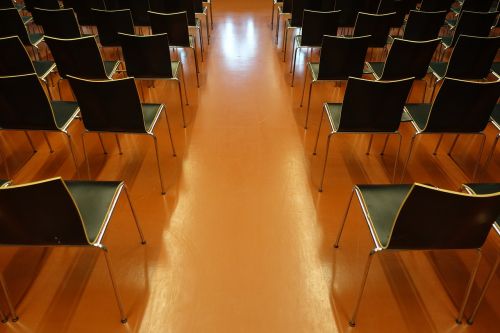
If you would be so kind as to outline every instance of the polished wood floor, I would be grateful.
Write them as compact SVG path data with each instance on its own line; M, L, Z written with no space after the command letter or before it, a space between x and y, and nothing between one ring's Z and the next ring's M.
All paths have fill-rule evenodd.
M148 137L122 135L123 156L119 154L113 136L104 135L109 154L103 155L96 136L87 136L93 180L123 179L127 182L148 242L141 246L126 202L120 202L110 225L105 243L109 248L129 322L122 326L102 254L94 250L74 248L1 248L3 273L20 317L19 322L0 324L0 332L394 332L497 332L500 321L500 279L497 271L474 325L457 325L454 321L474 259L474 253L463 251L387 253L374 259L359 313L357 328L351 329L347 323L357 294L365 261L372 244L358 206L353 206L340 248L334 250L332 245L353 185L357 183L389 183L396 150L395 139L382 159L379 154L384 138L376 138L371 155L364 154L370 137L362 135L339 138L332 144L323 193L317 191L324 154L326 131L321 133L318 156L311 155L323 101L341 99L340 93L330 84L317 85L313 97L309 130L302 129L306 109L299 107L305 55L299 56L295 88L290 87L289 60L282 62L281 46L276 48L270 26L271 0L213 0L215 25L200 73L201 87L197 90L191 53L178 52L185 65L190 104L186 109L188 128L182 128L178 97L175 85L171 82L157 83L154 88L146 89L146 100L166 103L178 154L175 158L171 154L165 122L161 121L157 128L161 151L161 166L166 176L167 195L161 196L152 141ZM13 181L20 183L56 176L77 178L64 138L56 134L48 135L56 150L51 155L38 132L32 134L39 151L33 157L22 133L7 132L0 136L10 170L17 171ZM425 182L449 189L458 189L461 183L469 181L480 140L464 138L459 142L455 155L464 172L445 154L452 140L447 137L437 156L431 155L437 137L422 139L405 181ZM499 240L491 233L484 249L484 256L472 293L472 301L476 299L499 250ZM78 148L81 175L86 176L80 137L82 125L78 122L70 128ZM482 181L498 181L499 154L482 177ZM406 154L412 129L408 123L400 127L404 138L400 163ZM490 148L495 131L489 127L486 149ZM64 89L63 98L71 98L70 90ZM421 90L414 90L416 100Z

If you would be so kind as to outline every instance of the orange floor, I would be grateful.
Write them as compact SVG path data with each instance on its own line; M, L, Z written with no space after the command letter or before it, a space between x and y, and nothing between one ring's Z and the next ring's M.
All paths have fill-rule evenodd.
M299 107L305 55L299 57L295 88L290 87L289 60L283 63L281 48L275 46L270 25L271 0L213 0L215 25L201 70L201 87L197 90L191 53L179 52L186 69L190 105L186 109L188 128L182 129L178 97L174 83L158 83L147 92L146 100L166 102L178 155L172 157L164 120L157 127L167 194L161 197L152 142L147 138L121 136L124 153L119 155L113 136L104 136L109 155L102 155L96 135L87 136L93 180L126 179L148 242L141 246L126 202L121 202L111 223L105 244L109 247L129 322L122 326L102 254L92 250L73 248L3 248L1 256L4 276L20 317L17 323L0 324L0 332L380 332L497 332L500 321L500 279L497 271L474 325L454 323L474 258L470 251L387 253L374 260L359 314L357 328L351 329L347 323L358 290L365 261L372 244L358 206L351 212L340 248L333 250L332 245L354 183L389 183L397 145L393 142L383 160L379 154L384 138L376 138L371 155L365 155L369 137L364 135L342 137L332 144L323 194L317 191L324 154L326 131L321 133L318 156L311 155L322 103L340 97L330 84L318 85L313 97L309 130L302 129L306 109ZM10 170L17 171L13 181L20 183L60 175L66 178L77 178L63 137L53 133L49 136L56 151L50 155L39 133L32 134L39 151L32 158L23 134L10 132L0 136ZM431 154L437 138L429 137L422 140L405 180L431 183L449 189L457 189L461 183L469 181L479 141L462 138L455 155L465 174L445 153L452 139L446 138L437 156ZM484 257L472 293L472 301L476 299L499 250L500 242L492 233L484 247ZM82 126L78 123L70 128L77 142L82 176L86 174L80 137ZM498 181L498 155L481 179L485 181ZM412 131L409 124L400 127L404 137L401 163L406 153ZM495 131L489 126L486 149L490 148ZM63 97L72 98L66 88Z

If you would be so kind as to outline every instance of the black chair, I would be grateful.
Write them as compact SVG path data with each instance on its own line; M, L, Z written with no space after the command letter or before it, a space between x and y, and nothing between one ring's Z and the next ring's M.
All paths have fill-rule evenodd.
M338 249L340 240L348 215L354 194L355 194L362 209L364 217L374 243L374 248L370 251L364 271L360 290L349 325L355 326L360 303L368 275L371 262L375 254L388 250L459 250L472 249L477 250L477 259L471 274L457 318L457 323L461 323L464 312L481 259L481 249L494 222L500 212L500 193L482 196L476 195L468 195L441 189L431 186L419 184L411 185L355 185L338 234L334 246Z
M87 169L90 177L90 165L85 145L84 137L88 132L105 133L114 133L120 153L121 149L117 134L142 134L150 136L154 142L161 188L161 193L165 195L165 190L162 177L157 139L153 131L162 113L165 109L164 104L141 104L133 78L100 81L94 80L87 80L68 76L69 81L80 107L85 130L82 134L82 140ZM174 157L175 152L166 111L165 117L172 147Z
M24 4L19 4L12 1L14 0L0 0L0 9L6 9L15 8L19 11L23 11L21 10L24 9ZM26 25L32 22L33 20L34 19L30 16L25 15L21 15L23 22Z
M274 24L274 10L275 12L276 7L280 7L283 6L283 1L273 0L272 0L273 2L272 8L271 21L271 30L273 30Z
M480 135L482 139L478 155L476 158L476 165L471 179L474 180L478 170L481 156L484 148L485 138L483 131L487 125L491 114L500 95L500 81L492 82L479 82L467 81L449 78L444 78L441 88L432 104L406 104L405 109L412 118L411 122L415 130L411 140L409 151L402 172L401 181L403 181L407 167L411 158L416 137L422 134L470 134ZM450 157L458 139L457 135L448 152ZM436 155L443 136L441 135L440 139L432 154Z
M492 194L500 192L500 183L471 183L467 184L463 184L462 187L467 193L472 194L477 194L481 195ZM477 314L479 307L483 300L487 290L496 272L500 262L500 255L497 254L496 259L483 287L479 298L477 302L471 315L467 321L471 326ZM497 235L500 236L500 218L497 218L495 223L493 224L493 228Z
M82 35L79 24L74 11L72 8L56 9L55 10L49 9L43 9L35 7L32 12L38 25L41 25L46 36L66 39L83 37Z
M444 23L447 13L446 11L428 12L423 11L411 10L409 13L402 37L403 39L417 41L424 41L433 39L438 38L440 30Z
M377 10L377 14L397 13L395 14L391 23L391 28L401 28L410 9L406 0L380 0Z
M133 206L123 181L64 181L59 177L30 183L0 188L0 245L5 246L28 246L45 247L76 246L89 247L103 251L120 314L121 322L126 323L127 319L112 270L108 248L103 243L104 237L120 196L124 192L131 209L142 243L146 243ZM12 316L17 319L15 311L12 307Z
M491 67L500 45L500 36L492 37L478 37L465 35L461 35L458 40L456 45L452 52L448 63L444 62L431 62L429 68L435 79L431 101L434 94L437 83L442 81L444 77L471 80L480 80L484 79L489 75Z
M33 57L36 59L38 56L38 45L42 42L44 38L43 34L39 33L29 34L23 21L17 9L13 8L6 9L0 9L0 37L18 36L22 42L24 46L31 47L33 53Z
M323 39L319 63L314 63L310 62L306 65L311 76L311 80L309 88L308 103L305 124L307 130L313 84L323 81L345 81L350 77L361 77L363 73L364 64L370 36L356 37L324 36ZM307 72L304 77L304 81L300 105L302 108L307 78Z
M359 12L355 24L353 34L354 37L365 36L370 35L369 48L386 48L387 42L391 27L391 23L397 13L375 14Z
M36 150L27 132L28 131L42 131L51 153L53 150L47 137L45 132L49 131L62 133L66 135L77 173L78 175L78 163L69 131L69 127L79 112L79 108L77 103L68 101L50 101L44 91L36 74L33 73L21 75L0 77L0 128L3 130L15 130L24 131L31 146L35 154Z
M293 86L297 53L299 49L304 48L312 49L321 47L324 35L337 36L338 20L339 11L321 12L308 10L304 10L303 16L302 29L300 34L295 36L293 47L294 51L290 68L292 75L291 86Z
M402 139L398 130L401 120L405 104L413 82L413 78L409 78L395 81L374 81L350 77L347 83L346 90L343 103L325 103L318 130L313 154L316 155L317 148L321 126L324 116L326 113L330 127L330 131L327 138L325 157L321 179L320 181L319 192L323 192L323 184L327 163L330 143L334 134L358 134L362 133L396 135L399 137L399 142L398 149L394 164L393 181L395 177L396 169ZM373 137L372 135L366 155L369 154Z
M27 11L32 12L35 7L47 9L57 9L61 8L61 7L58 0L24 0L25 7Z
M358 12L372 13L376 13L379 3L378 1L362 0L335 0L335 10L340 10L339 25L341 27L354 27L357 18Z
M191 35L189 33L187 22L187 17L185 12L174 13L168 14L152 12L149 12L150 16L152 34L158 34L167 33L170 47L179 48L188 48L192 49L195 62L197 84L199 88L199 79L198 75L199 71L198 61L196 49L196 39ZM202 61L203 61L203 52L200 52Z
M430 12L439 11L443 11L449 12L453 3L456 1L454 0L422 0L419 10Z
M115 10L130 9L133 19L134 25L139 26L150 26L149 16L148 12L150 9L149 0L105 0L106 8L108 10Z
M105 5L104 0L87 0L83 1L79 0L63 0L64 8L72 8L76 14L78 19L79 24L83 26L95 26L96 22L95 17L92 12L92 9L103 9L101 10L107 9Z
M119 33L119 38L123 53L126 65L127 75L138 80L172 80L177 82L184 129L186 126L180 77L182 77L186 99L186 104L188 104L188 100L183 69L181 60L171 61L170 56L169 41L166 33L157 35L141 36ZM142 85L140 84L141 89L142 91Z
M134 24L130 9L112 10L106 10L92 9L92 12L95 18L100 44L105 47L117 47L121 45L118 37L118 33L134 34Z
M371 71L376 80L397 80L409 77L424 81L425 87L423 96L425 99L425 94L427 86L427 81L423 80L427 74L430 62L436 49L440 42L439 38L433 40L423 41L414 41L395 38L393 44L389 51L387 58L385 62L367 62L367 66Z
M111 79L117 70L120 63L119 61L103 61L94 36L87 36L79 38L69 39L62 39L46 36L45 40L51 51L57 66L59 75L61 79L66 79L67 75L75 76L92 79ZM59 97L61 94L60 79L58 83Z
M277 7L278 8L276 16L276 31L275 42L277 46L278 44L279 32L281 17L290 16L292 11L292 4L293 0L283 0L282 5ZM285 23L284 24L286 27Z

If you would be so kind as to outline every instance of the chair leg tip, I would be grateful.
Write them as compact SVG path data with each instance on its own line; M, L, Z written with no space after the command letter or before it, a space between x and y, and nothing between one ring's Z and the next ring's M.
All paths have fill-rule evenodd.
M17 322L19 319L19 317L17 316L13 318L12 317L12 322Z
M143 245L147 244L146 240L142 240L144 241L141 241L142 246Z
M458 319L457 319L454 321L458 324L462 324L462 321Z
M322 193L324 191L322 190L324 189L320 188L319 187L318 192Z
M162 191L161 194L164 195L167 193L164 191Z
M123 318L122 320L121 318L121 323L124 324L125 324L129 321L128 320L127 318Z
M2 319L1 322L3 323L7 323L8 321L8 319L6 318L4 319Z
M335 243L334 248L339 248L339 246L340 245L336 244Z
M350 320L349 323L350 328L351 327L355 327L356 325L356 323L354 321Z
M474 324L473 323L473 321L469 319L468 321L467 319L467 323L470 325Z

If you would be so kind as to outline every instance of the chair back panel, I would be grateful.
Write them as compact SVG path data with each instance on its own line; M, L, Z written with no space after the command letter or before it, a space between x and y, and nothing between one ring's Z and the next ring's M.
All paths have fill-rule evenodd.
M99 40L102 46L120 46L120 43L118 39L118 32L129 34L134 34L134 26L130 9L112 10L107 10L91 9L94 16L99 36Z
M379 2L371 0L335 0L335 10L340 10L339 26L344 27L354 27L355 22L359 12L372 13L376 13Z
M31 44L26 28L18 11L16 8L8 8L6 9L0 9L0 37L8 37L17 35L25 46L30 46Z
M492 82L478 82L458 80L449 78L445 78L432 106L424 131L429 132L470 133L477 133L483 131L488 123L491 114L500 96L500 81Z
M448 191L439 190L431 187L415 184L402 205L396 219L388 245L388 249L404 249L413 250L436 249L471 249L480 248L484 243L493 223L500 213L500 193L489 196L474 196Z
M53 115L51 105L42 87L36 74L29 74L14 76L0 77L0 128L6 129L23 130L58 130Z
M79 0L64 0L63 3L65 8L72 8L75 12L77 16L80 25L89 26L96 25L95 17L91 10L92 8L104 10L106 7L104 0L87 0L83 1Z
M149 26L150 24L149 16L148 12L150 9L150 5L148 0L106 0L105 2L107 10L112 10L131 9L134 25L143 26Z
M386 45L388 36L390 31L392 21L396 15L396 13L380 14L374 14L359 12L356 21L354 28L353 36L356 37L362 36L371 35L369 47L383 47Z
M35 7L32 13L36 20L37 24L41 25L46 36L69 39L70 38L77 38L81 37L81 31L74 11L72 8L58 9L42 9Z
M404 27L403 39L418 41L424 41L434 39L438 37L440 30L444 23L448 11L427 12L414 10L410 10L409 14L405 28Z
M94 36L89 36L73 39L64 39L54 38L46 36L44 39L50 50L57 65L59 75L64 78L68 75L96 79L107 79L102 59Z
M485 37L489 35L492 26L494 26L499 12L476 12L462 11L459 16L451 44L454 47L460 35L464 35Z
M55 246L60 245L89 245L78 209L61 178L56 178L29 184L0 188L0 244L9 245Z
M404 107L413 82L413 78L396 81L377 81L354 78L349 78L347 85L341 112L338 132L395 132L399 127Z
M86 80L68 76L70 84L80 108L85 128L90 131L108 132L146 133L140 100L133 78L99 81Z
M14 8L14 4L12 0L0 0L0 9Z
M456 1L454 0L422 0L420 8L421 11L433 12L436 11L443 11L443 10L447 12L450 11L451 5Z
M488 76L489 72L500 46L500 36L492 37L478 37L463 35L461 35L456 45L451 54L446 72L446 77L471 80L476 79L482 79Z
M361 77L363 73L364 64L370 36L356 37L350 38L335 36L331 36L325 35L323 38L318 77L319 80L346 80L350 77Z
M149 12L150 16L151 24L152 34L158 34L167 33L169 40L171 46L190 47L188 23L186 12L170 13L167 14L163 13Z
M31 73L35 73L35 70L27 52L23 45L18 36L12 36L10 37L0 38L0 50L2 50L0 53L0 76L9 76L25 74Z
M410 77L421 79L427 75L428 67L435 51L440 42L439 38L433 40L418 42L420 41L411 41L395 38L386 60L382 75L381 80L397 80Z
M137 78L173 78L171 63L168 37L166 33L157 35L139 36L119 33L119 37L122 48L124 58L127 65L127 75Z
M290 13L292 12L293 0L283 0L283 4L282 11L284 13Z
M381 14L396 13L391 22L391 27L398 28L402 26L404 22L406 15L409 11L408 4L405 0L380 0L379 5L377 10L377 14Z
M33 12L34 7L40 8L49 9L59 9L60 7L58 0L24 0L24 3L26 8L29 12Z
M188 26L195 26L196 24L194 5L193 0L149 0L150 4L150 10L154 12L163 13L174 13L181 12L185 11L188 19Z
M478 12L488 12L492 6L493 0L464 0L464 1L462 5L461 10L464 10Z
M319 47L321 46L324 35L330 35L334 36L337 35L338 23L338 18L340 11L320 12L318 11L304 10L301 38L301 46L312 46Z

